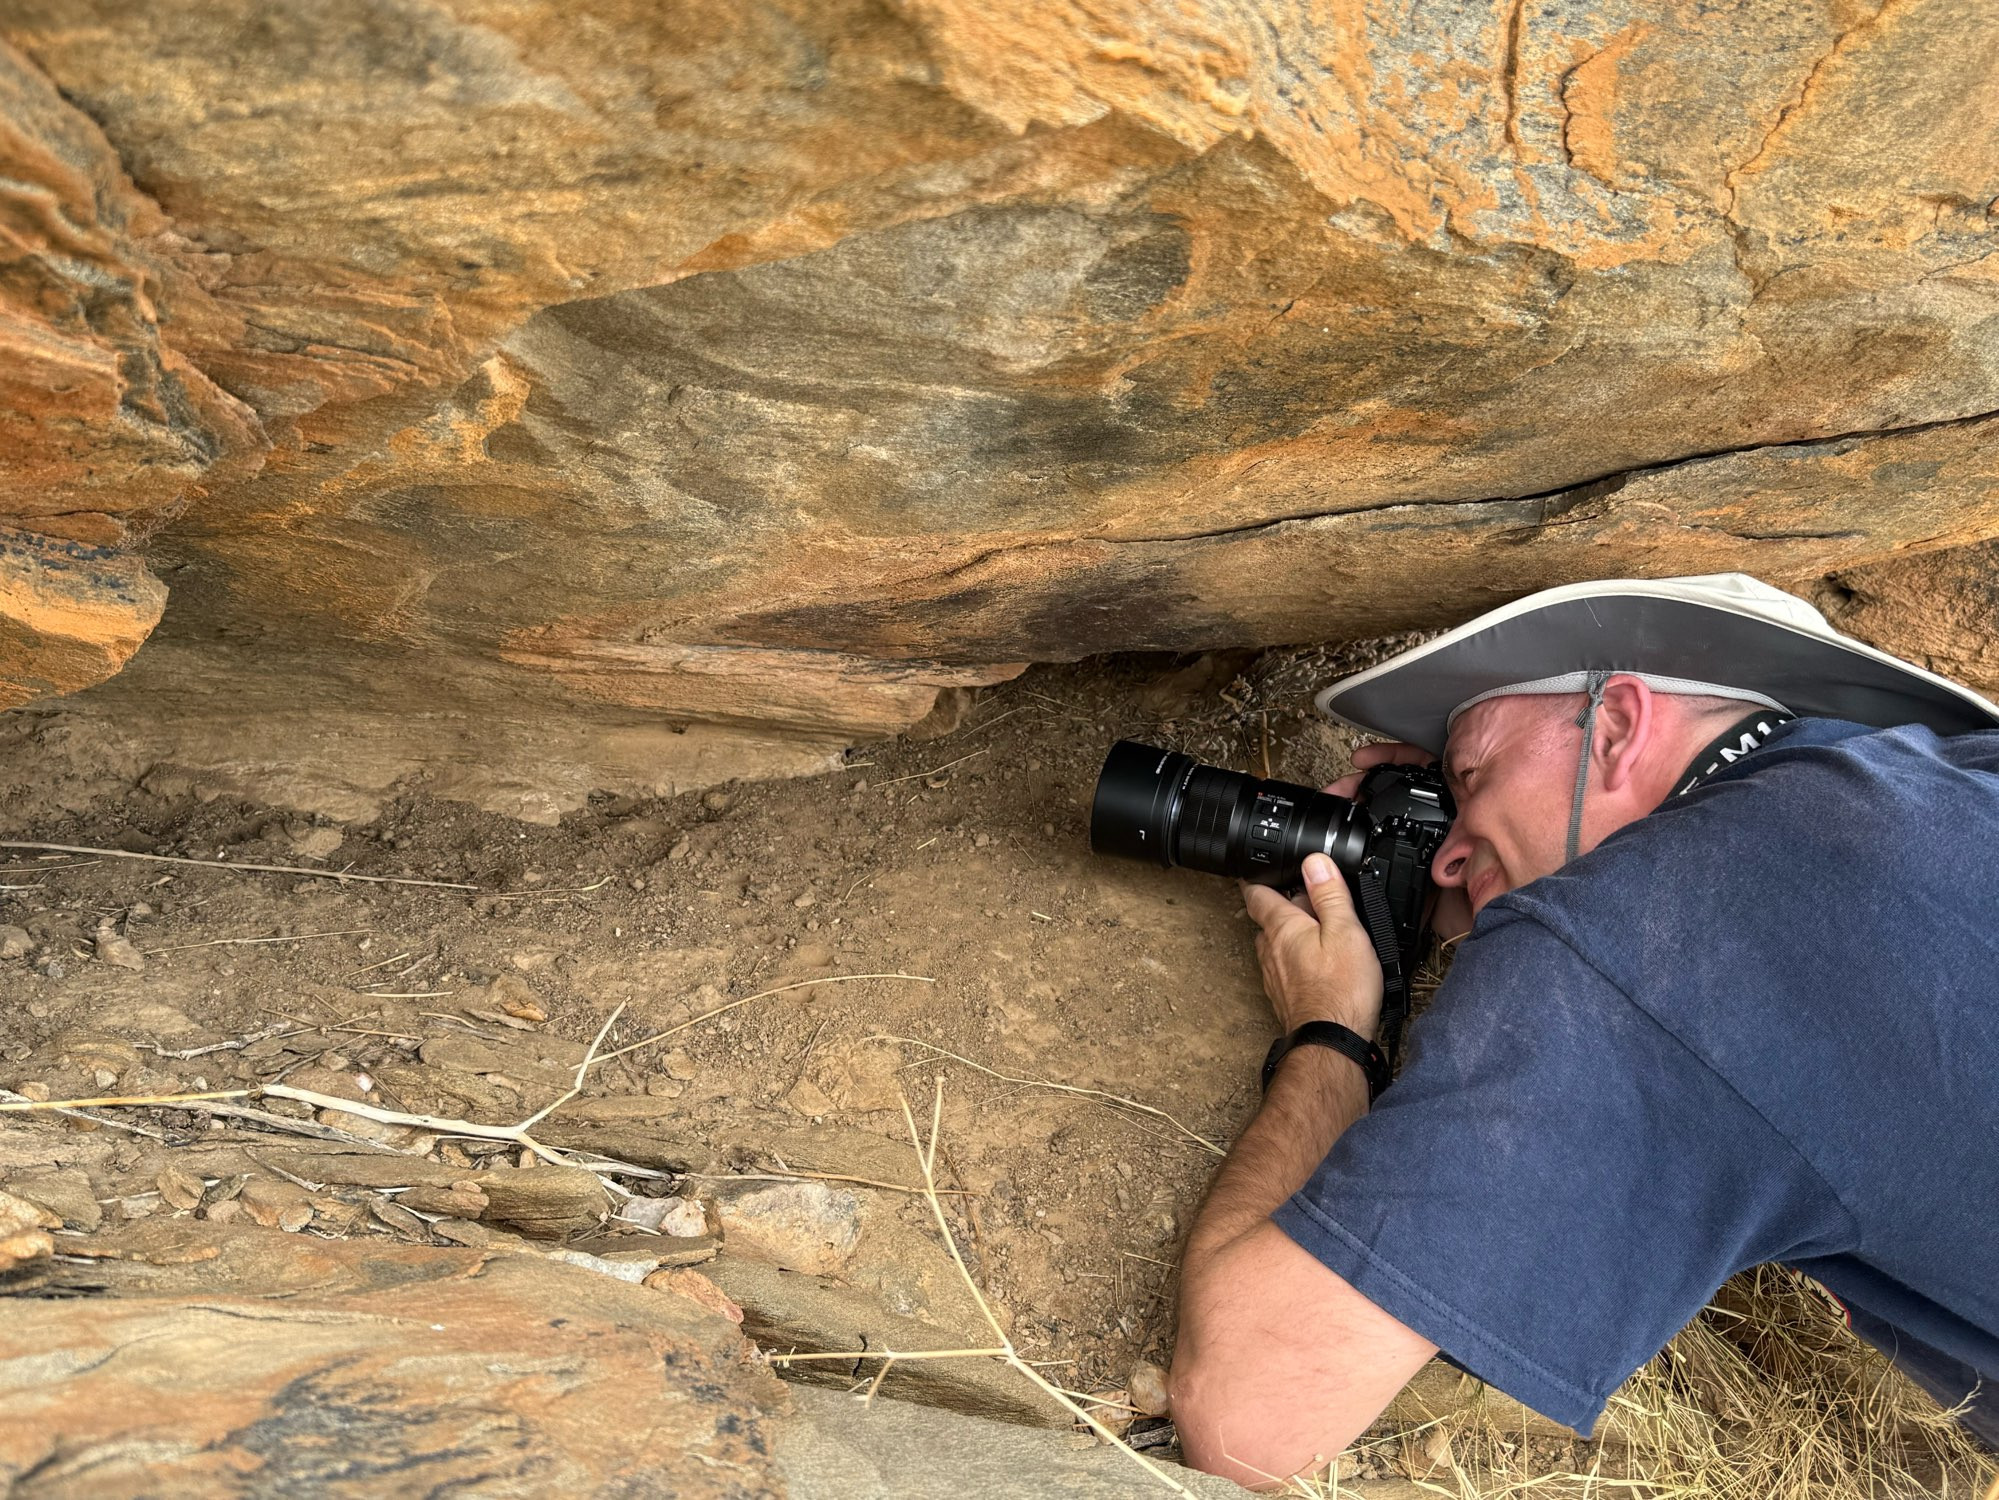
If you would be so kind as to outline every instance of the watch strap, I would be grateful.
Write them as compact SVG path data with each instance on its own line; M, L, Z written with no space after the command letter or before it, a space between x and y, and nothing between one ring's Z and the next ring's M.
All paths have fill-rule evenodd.
M1367 1081L1370 1104L1390 1082L1389 1065L1380 1048L1348 1027L1331 1021L1317 1020L1305 1023L1274 1041L1266 1057L1261 1076L1261 1087L1266 1094L1284 1057L1300 1046L1324 1046L1350 1059L1362 1068Z

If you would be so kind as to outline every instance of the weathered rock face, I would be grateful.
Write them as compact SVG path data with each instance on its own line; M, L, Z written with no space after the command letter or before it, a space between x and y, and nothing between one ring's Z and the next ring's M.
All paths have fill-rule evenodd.
M113 1261L83 1289L0 1299L0 1473L14 1494L50 1497L436 1494L467 1491L498 1496L631 1494L749 1500L781 1492L764 1434L785 1397L726 1321L686 1299L531 1257L332 1241L245 1230L225 1238L219 1258L156 1271Z
M1843 573L1826 583L1817 600L1824 612L1842 629L1888 651L1999 698L1999 545L1986 543Z
M1969 0L1552 7L1506 2L1439 15L1394 3L974 6L957 0L703 7L401 0L339 7L16 0L3 13L0 338L20 438L0 479L0 703L76 689L117 669L161 608L133 549L181 510L150 550L174 597L154 642L122 679L78 704L125 721L134 749L237 770L325 768L308 800L362 799L414 765L461 793L541 815L592 785L681 783L820 763L832 745L920 720L944 689L995 680L1030 659L1353 635L1428 624L1563 578L1739 567L1793 579L1999 535L1998 35Z

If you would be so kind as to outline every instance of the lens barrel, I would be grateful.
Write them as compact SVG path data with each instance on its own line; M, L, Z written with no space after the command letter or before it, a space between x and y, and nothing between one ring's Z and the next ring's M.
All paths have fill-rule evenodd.
M1126 740L1112 746L1099 777L1091 815L1091 846L1095 852L1179 866L1263 884L1296 884L1304 857L1325 852L1350 877L1364 856L1372 820L1350 800L1309 788L1204 765L1183 754Z

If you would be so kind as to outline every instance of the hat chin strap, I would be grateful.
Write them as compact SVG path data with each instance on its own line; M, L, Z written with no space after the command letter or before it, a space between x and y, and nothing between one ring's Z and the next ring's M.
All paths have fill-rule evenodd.
M1590 671L1586 680L1587 702L1574 722L1584 730L1576 773L1566 842L1565 863L1572 861L1578 856L1587 779L1596 726L1597 715L1608 683L1613 674L1607 671Z

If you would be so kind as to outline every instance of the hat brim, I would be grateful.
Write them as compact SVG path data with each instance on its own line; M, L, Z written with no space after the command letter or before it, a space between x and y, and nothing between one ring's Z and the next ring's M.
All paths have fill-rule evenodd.
M1741 574L1698 578L1606 581L1569 585L1528 596L1325 689L1316 700L1322 711L1348 725L1441 754L1455 708L1499 688L1584 671L1632 672L1730 686L1777 700L1799 716L1828 716L1881 728L1917 723L1945 736L1999 728L1999 708L1969 689L1839 634L1807 603Z

